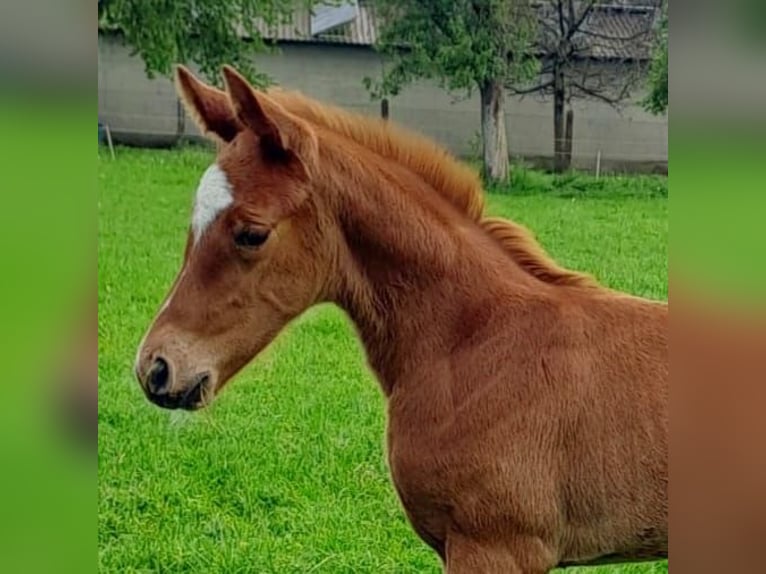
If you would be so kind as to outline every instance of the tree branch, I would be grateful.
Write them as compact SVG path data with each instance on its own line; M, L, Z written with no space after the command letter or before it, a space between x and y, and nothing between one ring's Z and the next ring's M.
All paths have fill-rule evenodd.
M575 11L574 0L568 0L568 1L569 22L571 26L574 23L575 19Z
M539 73L539 75L544 75L553 73L554 67L554 62L551 60L547 60L541 67Z
M538 21L544 30L550 33L551 38L559 37L559 32L556 30L555 25L550 23L546 18L542 17Z
M513 95L524 95L536 92L540 92L550 88L554 85L552 80L537 85L531 88L518 89L513 86L507 86L509 93Z
M601 101L613 107L617 107L628 95L628 88L624 87L616 97L610 97L605 94L586 87L579 83L572 80L570 80L570 89L575 88L585 94Z
M576 23L573 23L571 27L568 31L566 39L571 40L575 33L580 29L582 25L593 9L596 3L596 0L590 0L589 4L586 7L583 11Z
M566 32L564 24L563 4L563 0L557 0L558 18L561 37L566 37Z

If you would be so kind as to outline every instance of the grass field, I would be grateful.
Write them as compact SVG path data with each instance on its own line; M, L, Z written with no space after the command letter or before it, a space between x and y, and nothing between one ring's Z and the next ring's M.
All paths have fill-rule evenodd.
M309 310L226 389L210 409L194 414L163 411L147 403L131 373L136 346L171 283L181 260L193 191L204 168L212 161L211 152L190 149L180 152L119 149L116 162L104 154L99 161L99 572L289 573L439 573L439 562L407 525L388 478L384 454L384 403L376 383L366 369L361 349L342 313L328 306ZM563 264L592 273L609 286L661 300L667 297L667 187L662 178L603 178L597 181L581 176L554 177L520 169L514 175L514 194L490 195L490 212L509 216L532 227L545 247ZM598 574L667 572L666 563L588 569Z

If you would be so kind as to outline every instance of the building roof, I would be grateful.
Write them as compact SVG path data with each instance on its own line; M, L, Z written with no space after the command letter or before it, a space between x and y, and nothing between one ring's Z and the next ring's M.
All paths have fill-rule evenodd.
M578 56L600 59L647 59L651 56L652 44L651 34L645 33L651 29L656 16L658 0L613 0L607 4L597 4L583 26L583 33L579 34L577 39L582 46ZM365 2L358 2L356 18L347 23L322 33L311 35L311 16L308 10L295 11L290 22L270 27L263 24L258 27L264 38L279 42L302 42L320 44L339 44L365 46L373 46L378 38L379 25L372 6ZM556 15L550 11L550 4L539 2L538 7L541 20L557 26Z
M575 44L579 47L578 56L599 59L642 60L651 58L653 46L653 36L651 32L655 23L658 12L655 6L648 5L650 0L624 0L620 3L594 5L593 10L583 24L581 30L574 38ZM558 26L558 16L549 10L541 9L540 19L552 26ZM545 32L543 28L541 41L545 45Z
M269 27L264 24L257 26L264 38L277 41L344 44L349 45L373 46L378 39L378 27L372 6L365 3L357 4L357 17L345 24L323 33L312 35L311 30L311 15L309 10L298 10L292 14L292 21Z
M663 0L611 0L611 3L597 3L575 39L580 46L577 56L604 60L625 59L643 60L652 57L652 37L647 32L652 28L658 13L657 7ZM276 42L350 45L373 47L378 40L379 22L370 3L364 0L347 0L348 4L355 4L356 16L345 23L318 34L312 34L312 16L308 9L295 10L289 21L274 25L256 22L256 27L264 38ZM558 28L557 15L551 3L537 1L540 22ZM539 44L546 45L545 26L541 26ZM109 23L99 19L99 30L110 29Z

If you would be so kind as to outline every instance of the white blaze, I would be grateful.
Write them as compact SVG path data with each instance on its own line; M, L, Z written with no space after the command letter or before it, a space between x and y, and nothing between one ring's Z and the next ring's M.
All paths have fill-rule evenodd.
M206 170L201 179L197 190L192 217L192 228L196 243L210 224L215 220L217 216L233 202L232 188L226 175L217 164L213 164ZM170 304L175 294L177 288L186 273L186 268L184 268L156 316L155 322ZM135 368L138 372L139 361L146 339L154 326L154 321L147 330L138 347L135 363Z
M226 175L217 164L213 164L204 173L198 186L192 218L192 228L196 242L200 239L206 228L215 220L217 216L233 202L232 188Z

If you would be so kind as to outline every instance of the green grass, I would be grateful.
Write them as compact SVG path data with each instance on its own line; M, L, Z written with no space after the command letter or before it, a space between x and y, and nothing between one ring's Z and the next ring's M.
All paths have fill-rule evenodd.
M193 414L163 411L147 403L131 373L136 346L171 283L181 260L193 189L212 156L208 151L146 151L118 149L116 162L103 153L99 161L99 564L100 572L290 573L439 572L439 562L408 526L389 481L384 454L384 402L349 325L337 309L322 306L306 313L229 386L209 410ZM579 187L560 185L555 189L514 186L514 193L489 197L490 211L527 223L556 258L567 265L590 272L610 286L653 298L667 298L667 199L655 189L664 185L660 179L604 179L594 183L578 175ZM667 572L666 563L593 569L600 574ZM551 178L528 172L528 180Z

